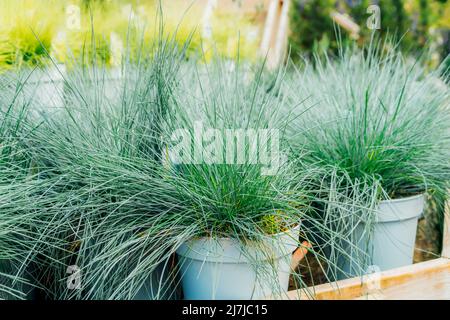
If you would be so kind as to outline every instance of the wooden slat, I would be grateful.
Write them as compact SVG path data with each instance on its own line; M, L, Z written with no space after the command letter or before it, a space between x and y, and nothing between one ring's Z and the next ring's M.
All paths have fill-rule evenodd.
M290 0L284 0L282 3L278 28L275 41L274 60L276 66L283 63L288 45L288 36L289 16Z
M310 299L312 294L313 298L321 300L326 299L341 299L382 298L399 296L412 290L411 285L416 284L415 289L417 293L417 283L421 284L426 283L430 284L435 279L435 287L441 289L434 292L430 292L428 297L423 296L424 299L428 298L441 299L445 298L450 299L450 283L449 279L450 271L450 259L440 258L425 262L390 270L371 275L371 279L378 279L375 288L370 288L367 281L358 277L344 280L334 283L330 283L319 285L308 289L289 291L287 299Z
M443 248L442 253L442 257L449 258L450 260L450 199L447 203L445 213L443 241L442 248Z
M273 69L279 66L284 60L287 51L288 43L289 17L290 0L271 0L268 7L263 35L260 47L260 57L267 57L266 65L268 69Z
M279 0L271 0L269 4L265 23L264 30L260 47L260 55L263 57L270 54L271 45L273 36L273 31L276 25L277 18L279 9Z
M331 18L341 27L345 30L349 32L351 36L355 39L359 38L360 29L359 25L354 22L348 15L339 13L335 11L331 13Z
M304 241L301 245L301 246L297 248L294 252L292 256L291 265L291 269L294 270L295 270L301 261L305 256L310 248L311 248L311 244L306 241Z

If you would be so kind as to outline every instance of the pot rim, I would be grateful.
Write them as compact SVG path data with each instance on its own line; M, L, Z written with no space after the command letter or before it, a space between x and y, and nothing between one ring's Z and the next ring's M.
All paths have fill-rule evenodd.
M380 204L383 203L387 204L390 203L398 203L405 202L417 199L425 196L425 193L426 192L415 195L406 197L390 199L381 200L380 203Z
M377 222L383 223L386 222L398 222L406 220L414 219L418 219L423 213L425 202L425 193L403 198L388 200L381 201L378 205L377 212Z
M230 241L239 240L239 239L228 237L213 237L207 236L209 237L203 237L193 238L185 242L205 240L208 241L212 240L221 241ZM273 238L280 237L286 234L299 229L301 224L301 222L300 222L293 227L275 234L269 235L264 236L268 238Z

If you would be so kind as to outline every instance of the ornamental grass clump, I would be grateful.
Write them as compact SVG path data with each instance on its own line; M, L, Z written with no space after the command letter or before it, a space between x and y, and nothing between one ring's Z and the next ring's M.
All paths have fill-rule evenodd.
M160 128L165 112L166 90L185 55L186 47L177 47L172 40L162 39L155 44L154 52L142 51L137 59L130 65L124 60L120 81L111 81L106 66L95 63L89 67L83 64L73 70L66 76L65 101L64 107L51 113L43 113L44 121L39 130L33 133L30 146L38 167L42 168L48 181L52 181L51 194L48 198L52 205L45 208L46 213L55 217L47 229L58 246L48 246L40 266L42 273L42 285L48 298L53 299L131 299L137 297L142 287L150 280L150 285L161 269L160 262L168 263L159 251L151 252L156 242L163 240L164 233L177 232L160 226L160 234L147 235L146 230L159 223L160 215L167 210L158 195L163 193L160 178L161 157ZM163 290L157 286L146 291L146 298L163 296ZM79 274L81 283L74 279ZM170 236L165 242L170 243Z
M332 240L335 252L346 253L340 246L342 234L336 231L335 224L316 216L318 205L333 203L329 200L321 201L323 193L330 195L328 185L317 183L330 177L319 159L312 156L311 150L294 144L296 152L293 156L289 130L311 111L301 109L302 100L290 101L290 88L285 85L285 69L270 74L262 65L245 65L239 60L214 60L209 64L187 58L190 42L181 44L175 34L167 38L161 23L158 39L149 46L143 43L126 51L118 77L112 77L108 63L89 51L84 55L90 62L76 60L64 78L63 106L50 109L46 101L21 94L21 81L16 91L2 78L13 98L2 97L2 147L0 211L0 245L5 248L2 260L15 266L4 268L0 290L17 298L25 298L30 289L15 286L17 282L36 287L44 299L162 299L181 298L180 285L185 265L177 252L190 241L228 239L237 244L259 279L271 285L268 294L283 297L287 288L281 286L273 251L286 245L276 240L281 233L287 236L294 249L303 245L303 240L312 241L311 232ZM336 183L336 204L351 199L360 204L358 197L376 199L363 192L342 192L343 183ZM287 252L288 268L285 272L299 288L305 284L298 270L291 270L291 252ZM322 252L310 251L313 258L328 259Z
M30 101L23 96L23 82L3 73L0 79L0 85L2 93L0 104L0 241L0 299L22 299L29 298L35 295L37 271L37 265L45 243L49 240L45 235L48 217L39 209L46 205L45 190L50 186L40 177L40 173L35 166L32 154L28 146L28 140L30 136L39 126L39 121L33 121L30 110ZM55 240L51 245L56 245Z
M178 193L177 207L180 216L198 224L192 237L228 237L240 239L249 239L271 233L276 233L299 223L301 210L295 208L296 203L300 209L304 204L302 194L295 179L288 178L288 173L292 168L287 159L284 131L288 116L280 112L285 97L268 94L263 78L263 71L261 66L255 70L246 69L235 60L230 64L223 61L216 61L210 65L192 66L184 73L178 87L171 90L172 94L169 101L171 107L170 118L165 126L164 139L167 143L166 160L171 183ZM281 81L281 73L275 81ZM294 177L296 173L291 171L290 175ZM276 221L282 222L278 227Z
M283 100L267 93L262 81L261 70L241 70L239 63L228 65L222 62L208 66L188 65L181 69L178 80L171 85L166 82L168 111L162 128L163 154L160 181L163 187L156 196L165 212L158 217L159 223L145 231L151 239L163 232L164 236L152 252L166 259L189 241L201 238L217 239L224 238L238 240L242 247L250 242L255 246L260 246L261 254L268 260L271 253L263 248L264 239L299 225L305 204L299 185L300 179L293 180L286 177L295 177L288 165L281 160L283 149L283 134L279 132L286 120L279 112ZM279 278L274 278L275 266L271 274L257 275L270 280L277 294L281 289L276 287ZM172 278L185 277L184 273L178 273L185 263L181 258L176 269L171 270ZM265 158L274 162L261 162L262 152L270 152ZM255 265L262 264L253 257ZM259 136L264 131L266 140ZM252 137L258 139L249 142Z
M297 70L291 86L293 100L308 98L310 109L295 124L290 135L292 144L308 152L302 155L303 161L310 163L322 171L321 179L316 182L320 201L316 203L318 217L333 226L341 236L348 235L348 246L354 246L355 241L352 237L355 226L364 220L368 234L377 218L375 212L380 200L401 198L424 193L445 198L450 178L450 134L449 130L450 116L450 88L438 78L439 72L427 73L418 61L409 61L400 53L374 41L365 50L343 49L337 59L316 60L314 67L307 62L303 70ZM363 249L364 264L371 264ZM322 242L337 243L332 238Z
M30 173L30 159L22 140L27 129L27 106L18 103L21 87L11 78L2 76L0 83L2 91L0 113L0 213L0 298L20 298L26 295L22 290L24 281L24 270L20 271L28 250L23 244L27 241L23 237L29 234L27 220L33 217L27 214L22 215L20 210L13 201L20 201L20 204L24 205L22 197L25 191L21 186L20 182L27 178Z

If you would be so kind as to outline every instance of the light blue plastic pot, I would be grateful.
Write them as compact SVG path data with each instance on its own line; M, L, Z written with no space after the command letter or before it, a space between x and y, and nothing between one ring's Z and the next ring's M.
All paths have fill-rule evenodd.
M354 276L361 276L366 273L368 268L382 271L409 265L413 263L413 259L416 235L418 220L423 213L425 201L425 198L423 194L399 199L382 201L378 207L376 220L373 227L373 231L368 234L364 223L360 223L355 229L353 237L358 244L352 249L350 247L348 251L349 257L340 256L337 264L341 270L336 272L338 280Z
M249 244L244 246L236 240L224 238L219 239L203 238L190 241L182 245L177 251L179 260L184 298L188 300L258 299L285 293L288 289L292 254L298 246L299 226L290 230L267 238L263 250L259 247Z

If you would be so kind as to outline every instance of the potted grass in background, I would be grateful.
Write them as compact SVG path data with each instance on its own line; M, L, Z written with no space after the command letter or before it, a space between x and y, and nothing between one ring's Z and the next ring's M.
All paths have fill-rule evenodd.
M172 38L180 48L189 42L189 47L186 53L187 58L201 47L200 33L195 31L198 23L194 17L198 12L187 8L180 12L170 3L164 4L158 1L150 1L142 3L116 1L108 2L87 1L80 7L75 6L79 12L79 20L73 20L77 23L66 24L66 28L59 32L52 45L53 50L56 60L65 64L67 72L80 73L84 71L79 67L84 66L88 69L94 64L100 66L106 71L92 79L94 81L103 82L106 88L105 92L108 98L115 99L119 98L114 96L117 92L116 88L124 84L122 65L123 62L130 64L135 63L141 56L143 52L150 52L149 47L160 39L160 33L163 32L166 38ZM99 79L100 75L106 79Z
M322 171L322 179L317 182L322 201L317 206L318 216L349 240L344 245L348 252L335 254L329 245L327 253L337 266L330 271L332 279L364 274L369 266L374 265L383 270L412 264L417 223L424 209L424 194L446 197L450 171L450 140L448 123L450 122L449 87L440 80L436 73L427 73L420 65L420 61L410 61L392 49L393 45L382 45L373 41L365 50L343 49L337 59L328 57L323 60L316 60L314 65L308 64L296 74L291 88L295 100L309 96L312 107L294 127L291 135L293 144L300 145L308 151L305 161L316 162Z

